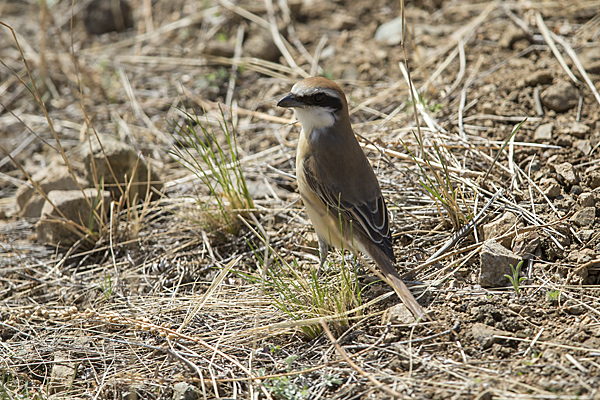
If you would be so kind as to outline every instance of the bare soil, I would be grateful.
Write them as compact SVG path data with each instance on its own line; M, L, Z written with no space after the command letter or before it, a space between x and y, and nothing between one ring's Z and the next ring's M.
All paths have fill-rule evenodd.
M478 2L433 0L409 2L406 7L407 35L405 50L411 77L434 127L433 131L421 113L419 119L427 155L452 167L449 173L463 215L476 214L498 190L503 190L478 223L477 235L470 233L437 262L422 269L421 265L458 231L447 212L420 184L425 179L403 144L417 154L414 106L400 65L405 59L403 46L375 40L377 27L400 15L400 3L377 0L276 2L270 15L270 1L155 1L130 1L135 27L98 36L85 33L83 3L49 2L44 30L38 1L11 1L0 3L0 21L13 28L34 81L54 123L60 143L77 173L85 169L79 153L93 129L132 145L157 171L164 185L163 196L150 205L149 212L115 214L115 228L91 249L50 247L35 240L35 219L19 217L13 196L29 175L62 158L45 116L31 91L33 83L10 30L5 25L0 40L0 144L6 153L0 161L0 398L170 398L187 383L188 398L360 399L393 397L426 399L599 398L600 381L600 125L600 22L598 1L550 1ZM309 341L246 274L260 275L258 256L265 248L254 232L262 228L274 250L288 261L296 259L305 274L317 264L314 235L297 193L293 169L298 128L290 112L274 106L296 81L312 73L331 77L345 89L350 105L352 122L374 167L391 210L398 270L408 278L421 302L437 319L426 323L382 323L381 313L400 301L380 282L365 288L362 302L377 300L336 336L353 365L344 360L324 333ZM211 199L199 180L168 154L178 136L170 123L186 121L175 107L193 109L218 131L219 105L235 127L242 167L255 202L253 230L243 225L237 234L219 234L194 221L195 205L185 199ZM481 226L511 212L517 217L506 247L526 256L519 295L512 286L482 287L479 283ZM233 268L213 292L207 291L221 270L232 262ZM277 29L289 53L282 55L272 38ZM556 108L547 91L562 86ZM502 147L516 125L525 120L509 146ZM573 168L575 179L564 176L565 162ZM361 286L375 279L361 270ZM329 255L333 265L339 264L343 254ZM550 36L558 52L547 44Z

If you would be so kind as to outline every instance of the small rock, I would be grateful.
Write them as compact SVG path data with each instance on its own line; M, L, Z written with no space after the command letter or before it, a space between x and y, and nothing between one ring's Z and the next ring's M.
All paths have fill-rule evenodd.
M551 84L553 81L553 74L551 70L540 70L525 78L525 85L529 86L534 87L538 85L542 85Z
M593 207L595 204L595 197L593 193L587 192L585 193L581 193L579 197L578 201L581 206L585 208L588 207Z
M554 166L556 171L569 185L573 185L579 183L579 178L572 164L568 163L569 162L565 162Z
M495 107L494 103L490 102L487 102L482 105L482 112L485 114L491 115L495 114Z
M594 223L596 210L595 207L587 207L575 213L570 219L574 224L580 227L586 226L590 226Z
M398 17L379 26L376 31L374 37L376 41L388 43L386 44L390 45L396 45L400 43L402 38L402 29L403 24L402 17Z
M579 315L583 314L585 310L583 306L578 302L572 299L568 299L564 304L564 306L567 312L568 312L572 315Z
M571 135L579 139L584 139L587 137L590 130L590 127L585 124L578 122L573 122L568 131Z
M594 250L586 248L582 249L577 252L577 257L576 261L578 265L581 265L586 263L590 261L595 258L595 254Z
M511 24L504 31L498 43L500 47L511 49L515 43L519 41L527 38L526 34L523 30L518 28Z
M207 43L204 48L202 52L207 55L210 55L219 57L232 58L234 55L235 50L235 46L231 43L217 40L214 40Z
M587 243L592 237L595 231L592 229L584 229L578 232L577 231L577 236L583 243Z
M565 195L558 196L553 202L554 206L557 210L562 211L566 213L570 212L575 204L575 200L570 195L564 194Z
M573 147L577 148L579 150L586 155L590 154L592 150L592 148L591 144L589 140L579 139L580 140L576 140L573 144Z
M196 400L200 398L201 394L200 390L196 387L185 382L177 382L173 387L173 400Z
M512 336L509 332L504 331L494 328L482 323L475 323L471 328L471 334L476 341L478 341L483 349L488 349L494 344L501 340L501 339L493 337L496 336Z
M415 318L405 305L403 303L399 303L387 309L382 316L381 322L383 326L389 323L394 324L410 324L415 322Z
M543 105L549 109L558 112L564 112L578 105L579 97L579 90L569 83L570 82L561 81L549 87L541 93L541 100Z
M592 171L587 175L586 180L586 185L593 189L600 187L600 171Z
M253 35L244 43L243 48L244 53L248 54L253 57L273 62L277 62L282 53L274 42L271 35L266 32L260 31Z
M580 195L583 191L583 189L578 185L573 185L571 188L570 193L572 195L576 195L574 196Z
M504 247L509 248L512 240L514 236L514 225L516 221L516 216L511 212L507 212L496 220L490 223L483 225L484 240L494 239L508 233L512 230L513 232L510 236L503 238L500 242Z
M561 188L557 181L553 178L542 178L540 181L540 185L542 189L543 194L549 198L554 198L560 195L561 191Z
M139 400L140 397L135 387L128 387L120 392L120 396L121 400Z
M54 355L54 362L51 373L49 387L49 392L53 394L67 391L72 383L76 372L76 366L75 362L71 361L67 353L58 350Z
M539 142L548 141L552 139L552 131L554 126L555 125L551 123L541 124L538 128L536 128L534 135L534 140L535 142Z
M531 231L518 236L514 240L512 251L516 254L524 259L532 259L538 250L541 240L539 235L536 231Z
M106 191L99 192L94 188L85 189L83 193L79 190L64 191L58 190L51 191L48 195L48 199L43 206L40 220L37 225L37 238L39 242L46 244L66 246L70 246L79 240L84 236L85 232L80 232L75 228L75 224L88 228L89 221L92 211L86 197L92 205L97 205L96 212L103 210L104 214L99 216L104 219L108 211L110 202L112 197L110 192ZM98 229L97 223L95 223L91 230Z
M329 28L336 31L351 30L355 28L358 23L358 19L352 16L340 13L334 13L331 18Z
M93 0L85 10L83 20L86 30L89 34L98 35L114 31L118 32L122 32L134 26L132 15L131 8L127 2L123 0L119 0L119 9L117 10L112 1L100 0Z
M89 182L103 182L106 189L111 191L116 199L120 198L121 192L116 184L115 176L124 191L131 181L129 197L132 201L136 196L138 200L144 200L148 189L148 164L143 156L138 158L138 152L131 146L107 136L101 136L102 149L95 139L91 147L87 144L83 147L82 156L86 169L86 177ZM159 191L163 188L153 167L150 178L152 187ZM153 190L149 190L150 196ZM95 169L91 166L95 164Z
M561 134L557 139L556 143L558 146L565 147L570 147L573 145L574 139L571 135L565 134Z
M31 179L39 185L46 195L53 190L75 190L79 188L78 181L82 188L86 188L88 184L85 180L78 177L74 178L66 165L50 164L49 166L35 173ZM35 218L40 217L42 208L46 199L33 188L26 186L21 186L18 190L16 196L16 200L19 210L20 217L28 217Z
M504 275L511 275L512 273L510 265L516 268L521 259L518 255L507 249L494 240L486 240L481 248L480 257L480 273L478 283L483 287L497 287L504 286L510 283L509 279Z

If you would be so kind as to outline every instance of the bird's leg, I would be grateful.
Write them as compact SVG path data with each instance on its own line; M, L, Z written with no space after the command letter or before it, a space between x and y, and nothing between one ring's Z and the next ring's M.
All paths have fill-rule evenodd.
M319 249L319 254L320 262L319 267L317 271L317 276L319 276L326 260L329 248L329 246L325 240L318 235L317 234L318 239Z

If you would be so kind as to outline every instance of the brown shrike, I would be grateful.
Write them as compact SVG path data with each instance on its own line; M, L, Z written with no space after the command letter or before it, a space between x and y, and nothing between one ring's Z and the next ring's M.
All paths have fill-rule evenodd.
M360 251L369 255L381 270L387 282L417 319L427 319L425 312L410 292L393 266L395 258L392 246L388 210L375 175L355 136L350 122L347 100L341 88L331 80L320 77L312 77L297 82L290 92L277 103L278 107L293 108L296 116L302 126L296 157L296 173L300 195L318 236L321 266L326 258L329 246L350 250L356 254Z

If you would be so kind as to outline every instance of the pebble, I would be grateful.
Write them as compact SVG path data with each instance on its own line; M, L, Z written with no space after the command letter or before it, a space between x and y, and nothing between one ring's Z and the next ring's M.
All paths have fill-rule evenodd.
M596 210L595 207L587 207L575 213L570 219L574 224L581 227L588 226L592 225L594 223Z
M579 91L572 85L569 82L561 81L549 87L541 93L541 100L543 105L549 109L558 112L565 112L577 106L579 99Z
M581 206L585 208L588 207L593 207L595 203L595 198L593 193L587 192L585 193L581 193L579 197L578 201Z
M591 144L589 140L579 139L573 143L573 147L574 147L579 150L586 155L587 155L591 154L592 148Z
M583 139L587 137L590 130L589 126L583 123L579 122L573 122L571 126L567 128L569 133L573 136L579 139Z
M579 178L572 164L568 163L569 162L565 162L561 164L555 165L555 170L569 185L573 185L579 183Z
M390 45L396 45L400 43L402 36L403 24L402 17L398 17L387 22L379 26L376 31L374 37L376 41L388 43L386 44Z
M499 287L509 284L509 280L505 275L512 275L510 264L515 268L522 259L517 255L494 240L486 240L481 248L480 257L480 273L478 283L484 287Z
M546 123L541 125L536 128L534 135L534 140L535 142L539 142L548 141L552 139L552 133L554 125L554 124L550 123Z

